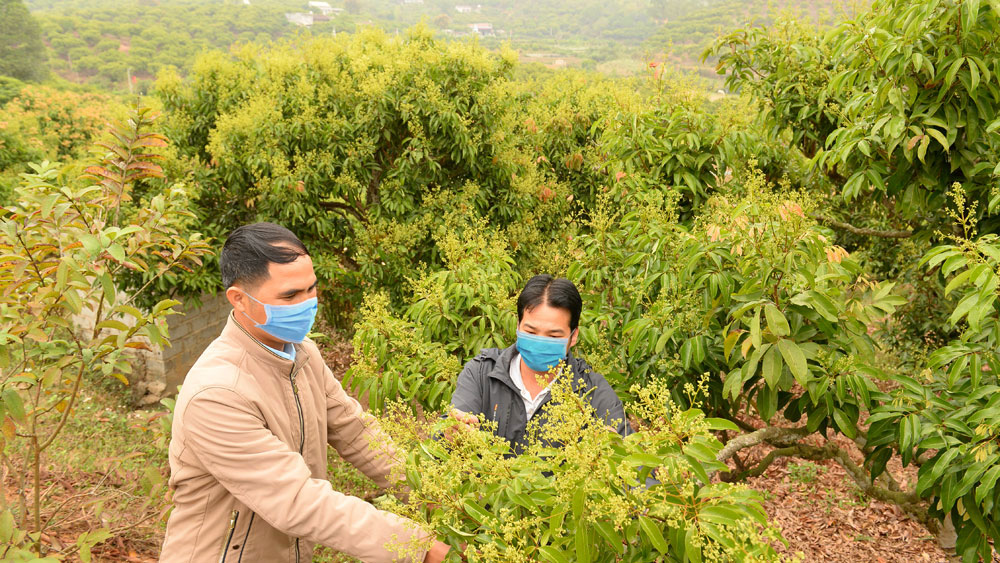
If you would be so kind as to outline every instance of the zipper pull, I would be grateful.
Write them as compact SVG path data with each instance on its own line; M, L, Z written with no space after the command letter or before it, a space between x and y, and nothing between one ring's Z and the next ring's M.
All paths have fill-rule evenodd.
M231 541L235 531L235 527L238 521L239 511L234 509L231 514L228 531L224 538L224 542L222 548L222 552L219 561L221 563L225 562Z

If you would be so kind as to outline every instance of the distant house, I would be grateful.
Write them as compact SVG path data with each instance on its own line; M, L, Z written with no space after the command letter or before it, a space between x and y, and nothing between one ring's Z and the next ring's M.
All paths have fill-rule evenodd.
M473 7L468 5L456 5L455 8L457 12L465 14L474 12L473 11Z
M290 23L301 26L306 27L313 25L314 21L314 14L310 12L308 13L285 13L286 20Z
M424 4L424 0L403 0L402 4L407 5L422 5Z
M477 34L481 36L494 36L495 34L492 24L488 23L475 23L470 25L471 31L473 34Z
M333 11L333 9L328 2L322 1L308 1L308 8L311 10L318 10L321 14L326 15L330 15Z
M331 21L331 16L329 15L324 14L320 13L322 14L313 14L313 22L315 23Z

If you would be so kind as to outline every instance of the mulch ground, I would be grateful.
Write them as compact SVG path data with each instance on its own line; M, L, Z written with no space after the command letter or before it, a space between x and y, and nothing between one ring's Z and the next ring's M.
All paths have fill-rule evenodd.
M790 554L801 553L807 562L944 563L950 560L929 531L895 505L864 497L843 468L831 460L813 462L792 458L778 458L763 475L748 479L749 486L765 494L764 506L771 520L779 525L789 546L778 546L780 552ZM916 480L916 468L902 468L897 460L891 460L888 469L904 488L911 489ZM749 450L747 463L756 463L772 449L768 446L758 446ZM853 447L848 440L837 438L838 445L846 449ZM856 461L860 462L860 452L856 452Z

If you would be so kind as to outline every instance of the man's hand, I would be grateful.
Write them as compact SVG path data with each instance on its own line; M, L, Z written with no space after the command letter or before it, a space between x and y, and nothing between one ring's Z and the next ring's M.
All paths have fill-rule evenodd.
M424 559L424 563L440 563L444 561L451 547L437 540L432 547L427 553Z
M449 416L460 423L449 427L445 430L445 439L451 441L454 436L457 428L463 431L477 430L479 427L479 419L474 415L452 408L449 412Z

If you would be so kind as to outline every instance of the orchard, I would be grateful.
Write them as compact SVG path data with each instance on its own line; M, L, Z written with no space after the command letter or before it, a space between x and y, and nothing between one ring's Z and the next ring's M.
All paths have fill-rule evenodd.
M236 226L266 219L294 230L309 249L317 269L324 326L350 336L352 357L342 384L376 414L392 439L406 496L377 498L378 506L412 518L475 562L777 561L797 559L764 508L764 495L745 484L783 458L840 464L861 496L890 504L932 534L955 534L954 555L966 562L994 560L1000 536L1000 183L1000 3L990 0L879 0L832 25L821 27L790 17L724 32L704 52L727 89L721 96L656 61L632 79L526 67L511 49L446 39L422 23L396 35L369 26L335 36L307 35L202 54L186 72L165 68L142 105L127 107L97 94L44 95L28 86L0 110L0 198L0 463L17 491L0 491L0 543L10 561L89 559L91 547L128 531L105 526L82 535L68 551L45 543L52 506L44 497L43 460L77 407L82 388L130 378L127 350L169 343L164 320L182 300L220 290L215 249ZM440 439L455 422L446 414L459 371L483 349L514 343L517 292L537 272L568 278L580 289L584 304L576 350L621 396L633 433L623 437L593 423L590 408L567 384L553 387L552 423L518 457L487 428ZM85 309L96 313L84 336L67 321ZM914 468L916 480L902 483L887 466ZM107 133L94 123L98 117L123 119ZM165 495L161 481L146 487L144 500Z

